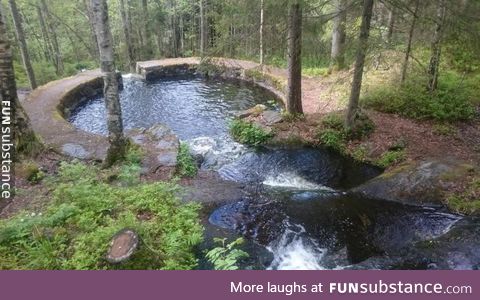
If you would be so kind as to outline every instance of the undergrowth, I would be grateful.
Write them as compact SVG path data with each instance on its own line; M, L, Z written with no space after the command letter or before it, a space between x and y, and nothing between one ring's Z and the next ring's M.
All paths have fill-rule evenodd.
M266 131L260 127L250 122L242 120L233 120L230 124L230 132L235 140L240 143L252 146L258 146L265 143L270 140L274 134L266 132Z
M184 177L193 177L197 174L198 170L198 167L195 161L195 160L190 153L190 151L188 145L184 143L181 143L180 146L179 152L177 158L177 169L176 171L179 176Z

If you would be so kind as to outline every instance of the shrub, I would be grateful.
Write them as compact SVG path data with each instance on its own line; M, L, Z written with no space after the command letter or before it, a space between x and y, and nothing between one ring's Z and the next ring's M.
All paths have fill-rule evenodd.
M177 158L177 174L182 177L193 177L197 174L198 170L197 164L196 164L195 160L190 153L190 151L188 145L184 143L181 143L180 146L179 152Z
M79 163L68 164L62 163L57 177L50 180L54 189L52 203L41 213L22 213L10 219L0 221L0 269L180 269L191 269L196 267L197 261L194 254L194 248L202 239L202 228L198 220L199 205L195 204L181 204L176 196L178 189L176 185L168 183L139 184L127 187L112 186L102 180L102 174L105 170ZM120 265L111 265L106 262L105 255L113 235L120 230L127 227L133 229L138 233L141 240L139 248L129 260Z
M444 75L440 80L440 84L435 92L431 93L421 84L424 80L417 78L408 82L403 87L381 86L377 87L367 93L363 96L361 101L363 106L369 108L388 113L395 113L407 117L415 119L429 119L452 122L455 121L470 120L474 117L475 111L472 104L474 88L464 85L457 77L450 75Z
M226 238L222 239L216 238L213 240L221 245L209 251L206 255L206 257L213 266L215 270L236 270L239 268L237 265L240 260L244 259L249 257L248 253L237 248L244 242L243 238L239 238L236 240L226 245Z
M455 193L449 196L447 199L448 206L453 210L459 213L468 214L479 214L480 210L480 178L477 174L467 185L464 191L460 193Z
M324 129L326 130L322 130L319 134L319 139L322 144L328 147L340 152L344 152L346 147L346 136L344 132L333 129Z
M233 137L237 142L253 146L257 146L265 143L270 140L273 136L273 134L267 132L260 127L252 123L242 120L233 120L230 125L230 131Z
M381 167L386 168L399 163L406 159L406 154L404 149L399 149L397 150L390 150L383 153L381 157L377 160L376 164Z

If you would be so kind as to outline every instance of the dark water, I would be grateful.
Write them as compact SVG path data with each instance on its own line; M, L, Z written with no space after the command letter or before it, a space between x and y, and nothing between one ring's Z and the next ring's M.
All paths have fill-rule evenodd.
M124 78L124 89L120 95L124 125L125 129L138 128L148 128L155 124L160 123L168 125L180 138L184 140L202 136L227 136L228 128L227 123L237 111L248 109L256 104L270 105L269 101L274 100L273 96L262 89L248 84L238 82L207 80L198 77L192 76L191 77L171 78L148 84L138 79ZM75 126L86 131L107 135L106 116L103 97L92 100L74 111L70 120Z
M215 171L225 180L237 183L242 187L243 196L221 203L214 203L205 220L207 242L205 247L210 248L212 237L234 238L239 235L247 238L245 249L250 255L250 259L243 263L244 267L277 269L394 268L471 268L480 262L478 243L480 221L464 221L461 217L428 207L414 207L392 202L375 200L349 193L348 190L380 174L382 170L366 165L357 164L328 150L305 148L249 148L234 142L228 134L228 121L236 111L249 108L259 103L268 104L272 96L257 88L232 82L207 81L193 76L147 83L134 79L125 79L125 89L121 94L123 116L126 128L143 127L147 128L157 123L164 123L171 127L181 139L189 143L192 154L196 156L202 168ZM105 113L102 99L94 99L74 112L72 121L78 128L97 133L106 134ZM207 269L209 264L201 264Z

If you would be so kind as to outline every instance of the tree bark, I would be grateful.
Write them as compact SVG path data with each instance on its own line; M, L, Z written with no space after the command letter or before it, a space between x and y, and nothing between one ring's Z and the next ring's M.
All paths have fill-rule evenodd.
M264 63L264 0L261 0L260 17L260 31L259 29L260 39L259 43L260 51L259 49L260 55L260 64L263 65Z
M446 5L445 0L439 0L437 11L437 15L434 35L431 46L431 56L428 71L429 79L428 88L431 93L436 90L438 83L439 66L441 55L441 43L443 32L444 23L446 14Z
M90 0L83 0L89 22L91 33L91 42L93 45L95 55L96 56L92 58L95 59L99 60L99 51L97 39L95 32L94 22L94 18Z
M363 72L366 54L368 49L368 43L373 7L374 0L364 0L361 25L360 30L359 39L354 72L349 101L345 123L345 128L349 130L353 129L358 115L358 106L362 82Z
M23 64L30 84L31 89L36 89L37 85L33 69L31 63L28 49L23 28L22 22L15 0L9 0L9 3L13 21L15 27L15 31L17 39L19 43Z
M45 50L45 58L47 61L51 61L55 66L55 60L52 53L53 52L50 41L47 28L46 25L45 18L40 7L40 5L39 4L36 8L39 21L41 29Z
M123 134L123 127L121 109L118 90L118 83L114 60L113 41L109 23L108 13L107 0L91 0L94 17L94 25L96 32L100 54L101 69L103 74L104 82L104 91L105 103L107 114L107 123L109 134L109 140L110 144L104 164L107 167L113 165L116 161L120 160L124 157L126 149L126 141Z
M198 0L201 2L199 3L200 9L200 56L203 57L205 56L207 49L207 42L208 38L207 33L207 22L205 14L206 14L206 1L208 0Z
M15 151L13 155L22 155L31 156L37 154L43 149L42 145L37 138L31 126L28 116L25 112L18 99L12 58L12 54L7 34L4 13L0 6L0 101L2 104L2 110L9 111L13 119L8 125L4 119L2 123L2 132L5 133L7 126L12 124L11 133ZM18 156L11 158L18 161Z
M287 113L298 114L303 113L302 105L301 76L301 72L302 68L301 63L302 33L302 9L298 0L295 0L290 6L289 14L288 43L288 80L287 103Z
M64 69L63 61L58 42L58 40L55 28L55 24L52 23L52 18L50 16L49 10L45 0L40 0L42 15L48 19L46 23L49 33L51 44L53 48L54 62L56 69L56 75L63 75Z
M150 22L148 10L148 4L147 0L142 0L142 4L143 22L143 26L144 34L143 32L144 40L144 59L148 60L153 58L153 48L150 29Z
M345 29L346 21L347 13L346 15L347 4L347 0L335 0L335 16L333 20L332 42L331 55L331 68L338 69L343 69L345 66L345 55L344 57L346 36Z
M409 59L411 51L411 47L416 23L420 0L415 0L415 5L412 22L410 27L409 32L406 51L405 50L405 55L404 62L402 66L401 81L401 85L405 82Z
M388 22L387 41L388 44L391 44L394 30L395 22L395 16L396 12L394 7L390 9L389 8Z
M125 0L119 0L119 6L122 23L124 33L127 55L127 61L129 70L131 73L135 72L135 58L133 46L132 41L132 33L130 25L125 7Z

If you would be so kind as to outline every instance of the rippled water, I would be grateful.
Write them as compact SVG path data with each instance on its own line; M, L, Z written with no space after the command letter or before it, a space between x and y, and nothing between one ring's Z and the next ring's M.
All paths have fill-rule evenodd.
M247 109L257 104L271 105L273 97L263 89L244 83L228 81L205 80L199 77L191 76L192 77L171 78L150 83L134 78L124 78L124 90L120 93L123 120L125 129L138 128L148 128L155 124L160 123L168 125L181 139L185 140L203 136L218 137L227 136L228 128L227 123L234 115L238 111ZM90 101L76 109L72 114L70 121L77 127L85 131L107 135L106 115L103 96Z

